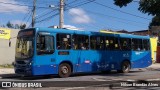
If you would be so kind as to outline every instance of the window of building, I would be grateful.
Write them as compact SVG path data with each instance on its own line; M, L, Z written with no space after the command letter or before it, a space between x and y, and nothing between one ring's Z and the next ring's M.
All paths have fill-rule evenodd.
M104 37L102 36L91 36L90 39L90 45L91 49L96 50L104 50L105 49L104 46Z
M56 38L57 36L57 49L62 50L66 50L71 49L71 35L69 34L57 34Z
M120 42L121 50L131 50L131 39L127 38L120 38Z
M37 38L37 53L38 55L47 54L53 54L54 50L54 37L52 36L42 35L38 35Z
M74 34L76 35L73 35L72 39L73 45L73 49L78 50L85 50L89 49L89 37L86 35L80 35Z

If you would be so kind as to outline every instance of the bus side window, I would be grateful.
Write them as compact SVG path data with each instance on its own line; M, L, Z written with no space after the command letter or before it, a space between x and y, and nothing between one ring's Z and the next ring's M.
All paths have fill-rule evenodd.
M92 36L90 37L91 43L90 41L91 45L91 49L96 50L104 50L104 37L102 36Z
M143 50L142 41L142 39L132 39L132 49L136 51L139 51Z
M131 50L131 39L127 38L120 38L121 51L122 50Z
M105 46L107 50L113 50L115 48L114 41L114 37L106 37L105 42Z
M143 43L143 50L147 50L145 51L150 50L150 45L149 40L145 40L144 38Z
M37 53L38 55L47 54L53 54L54 50L54 37L53 36L49 36L45 35L47 36L43 35L38 35L37 40Z
M64 50L72 49L71 48L71 35L69 34L57 34L56 38L57 36L57 41L56 39L57 43L57 49Z
M120 49L118 41L118 38L114 38L114 48L115 50L119 50Z
M73 44L72 47L73 45L73 49L78 50L88 50L89 48L89 37L86 35L79 35L75 34L72 36L72 40Z

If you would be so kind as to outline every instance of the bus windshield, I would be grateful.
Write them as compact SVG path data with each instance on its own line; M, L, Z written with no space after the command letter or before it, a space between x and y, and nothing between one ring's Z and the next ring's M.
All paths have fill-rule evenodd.
M17 38L16 51L16 58L19 59L25 59L29 58L33 56L33 39L34 41L33 37L25 36L27 37L19 37Z

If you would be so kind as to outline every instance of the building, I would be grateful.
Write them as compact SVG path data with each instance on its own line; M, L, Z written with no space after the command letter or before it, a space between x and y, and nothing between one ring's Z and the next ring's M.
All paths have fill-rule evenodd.
M6 28L1 28L0 26L0 65L6 64L10 64L14 61L15 57L15 52L16 38L19 30ZM10 47L9 45L10 43Z

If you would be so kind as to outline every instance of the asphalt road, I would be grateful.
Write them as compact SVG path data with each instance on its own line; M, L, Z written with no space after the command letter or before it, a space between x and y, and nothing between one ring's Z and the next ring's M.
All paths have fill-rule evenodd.
M46 76L28 77L24 77L18 76L14 74L6 74L0 75L0 81L3 82L22 83L41 83L41 84L43 88L35 88L33 89L43 90L47 90L49 89L56 90L54 89L61 90L98 90L96 89L101 90L116 89L121 90L136 89L138 88L143 90L144 89L149 89L156 90L160 89L160 70L155 69L133 69L135 70L131 70L130 73L118 73L115 71L110 72L112 73L106 73L108 74L98 72L90 74L85 73L81 74L75 74L70 77L66 78L59 78L58 76L54 75ZM145 83L149 83L153 81L156 81L152 83L154 84L158 84L159 87L155 86L147 87L149 86L141 86L133 87L123 86L122 88L121 84L122 82L131 83L138 83L136 82ZM13 89L18 90L18 89L22 90L23 88L12 88L11 90ZM23 89L26 90L30 90L30 88L25 88ZM9 89L11 88L6 88Z

